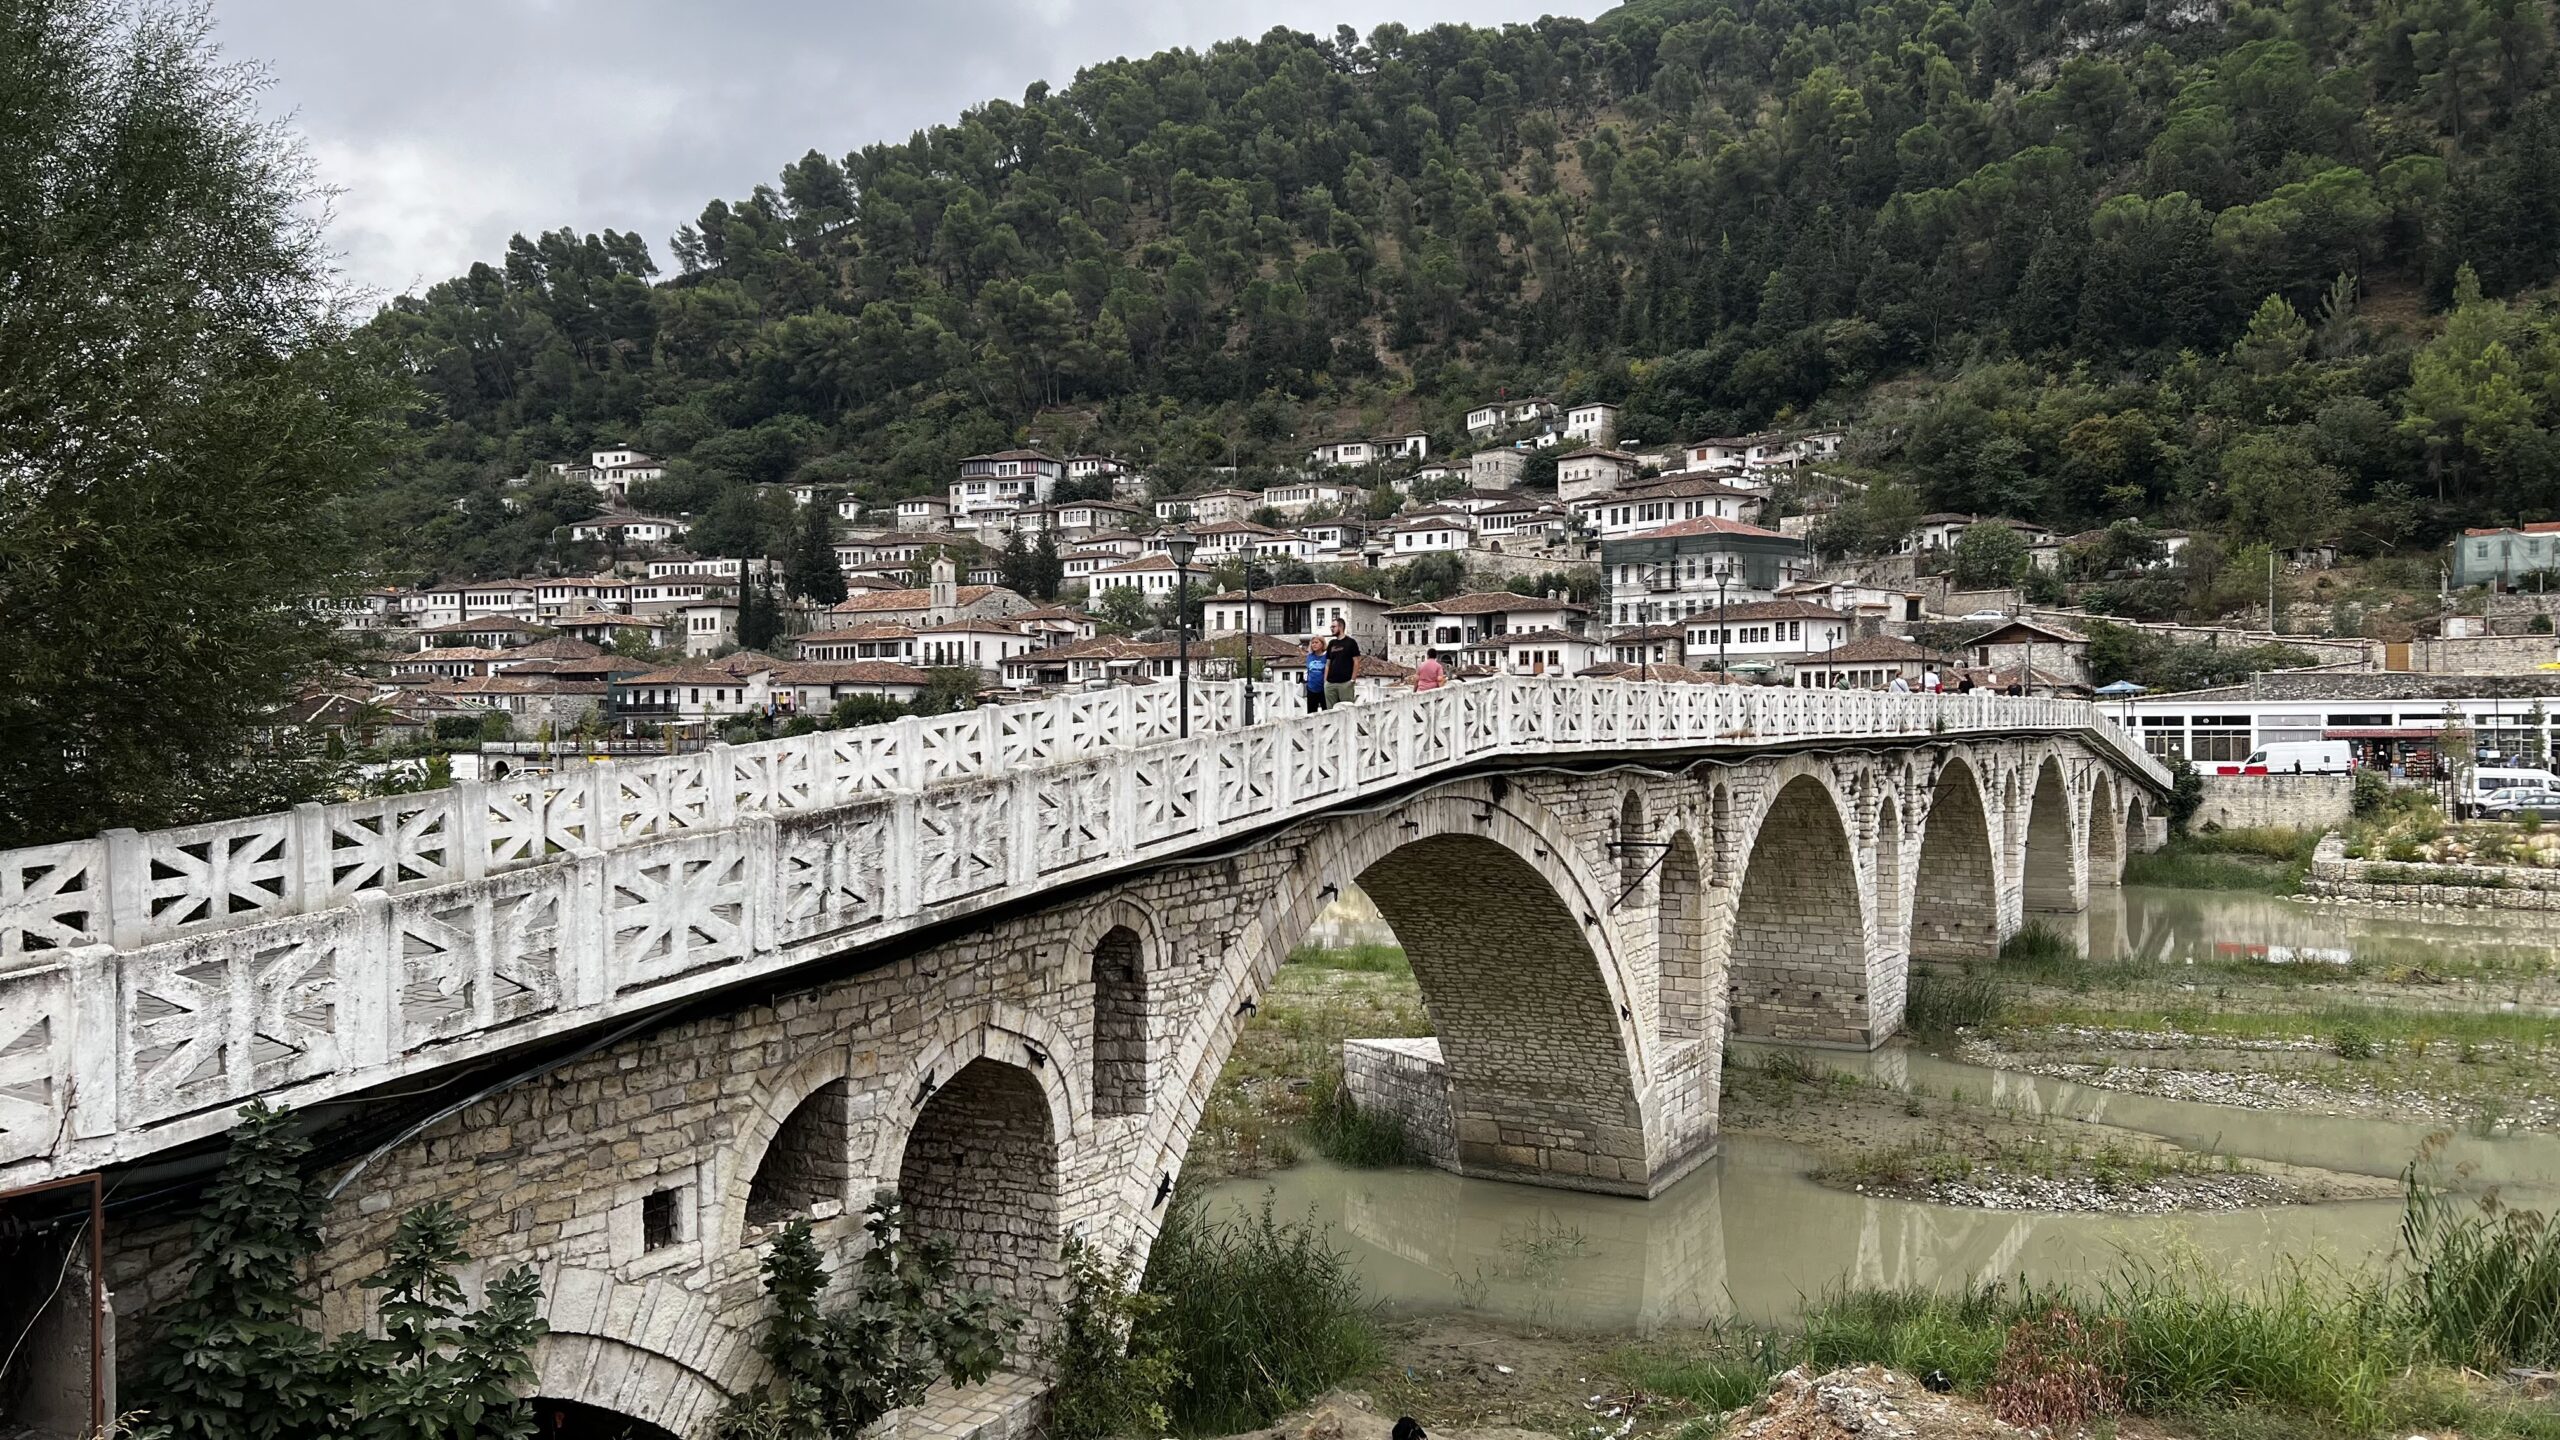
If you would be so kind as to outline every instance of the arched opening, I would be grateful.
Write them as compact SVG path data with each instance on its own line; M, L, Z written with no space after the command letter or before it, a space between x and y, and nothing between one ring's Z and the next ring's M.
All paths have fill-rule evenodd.
M2119 823L2115 788L2110 778L2103 772L2096 777L2091 794L2088 828L2088 875L2091 886L2113 886L2119 883L2123 856L2123 832Z
M1652 860L1644 808L1640 796L1630 789L1622 800L1615 837L1619 844L1617 850L1620 895L1631 895L1643 885Z
M1847 831L1831 794L1815 778L1800 775L1781 789L1758 828L1746 861L1730 944L1728 986L1734 1035L1862 1046L1874 1039L1868 1004L1867 938L1860 886Z
M1105 1118L1142 1114L1148 1105L1150 1067L1146 969L1141 938L1128 926L1115 926L1102 937L1092 953L1093 1039L1091 1089L1095 1116Z
M1889 793L1878 802L1875 843L1875 909L1879 939L1896 940L1900 916L1904 916L1901 829L1898 807Z
M848 1082L840 1079L822 1085L798 1104L774 1133L750 1183L745 1216L750 1225L776 1225L796 1216L807 1216L827 1201L844 1202L852 1170L850 1154L851 1098Z
M1706 985L1707 943L1703 888L1694 847L1686 832L1674 834L1659 871L1656 932L1657 1000L1658 1033L1666 1040L1683 1041L1701 1038L1706 1032L1708 993Z
M1709 882L1712 886L1729 888L1732 883L1732 802L1729 788L1719 781L1711 790L1709 852L1706 858Z
M2147 810L2144 801L2137 795L2127 806L2123 824L2124 855L2129 856L2136 853L2143 853L2147 840Z
M2069 912L2078 910L2082 903L2075 893L2073 841L2067 784L2058 761L2048 758L2038 771L2027 818L2022 871L2022 899L2028 911Z
M1035 1315L1042 1313L1060 1274L1056 1149L1047 1097L1028 1070L980 1057L943 1081L925 1100L906 1141L896 1183L911 1234L919 1240L939 1239L951 1245L961 1285L991 1292Z
M679 1440L671 1431L602 1407L571 1400L538 1396L531 1402L535 1413L535 1435L542 1440Z
M1914 959L1985 959L1996 954L2000 939L1994 850L1974 771L1958 759L1944 765L1933 784L1913 874L1908 951Z
M1498 841L1464 833L1414 839L1370 865L1357 879L1399 938L1431 1023L1449 1101L1444 1163L1465 1172L1635 1194L1647 1193L1651 1176L1626 1027L1629 1001L1614 996L1602 970L1598 940L1608 897L1595 897L1577 914L1531 863Z

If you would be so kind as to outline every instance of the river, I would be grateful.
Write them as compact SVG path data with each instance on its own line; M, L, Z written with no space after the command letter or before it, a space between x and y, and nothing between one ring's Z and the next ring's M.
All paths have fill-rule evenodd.
M1983 1211L1857 1194L1810 1182L1811 1154L1762 1137L1727 1135L1713 1161L1650 1202L1467 1179L1425 1168L1353 1171L1315 1160L1211 1192L1218 1208L1272 1204L1279 1215L1327 1223L1373 1295L1391 1312L1469 1310L1561 1327L1618 1331L1729 1320L1780 1323L1827 1290L1843 1286L1967 1287L2007 1280L2098 1280L2128 1261L2198 1265L2225 1276L2269 1276L2295 1264L2363 1273L2394 1261L2402 1208L2393 1200L2147 1217ZM2333 963L2348 956L2416 965L2455 951L2536 960L2560 948L2560 926L2529 916L2362 911L2239 893L2129 889L2101 894L2083 935L2097 957L2148 957L2173 966L2199 957L2264 956L2271 963ZM2430 1128L2388 1121L2252 1110L2137 1095L1972 1065L1895 1044L1870 1057L1822 1051L1816 1061L1942 1092L1956 1086L2026 1110L2091 1119L2249 1158L2395 1176ZM2560 1135L2451 1136L2448 1158L2519 1204L2560 1203ZM1356 893L1319 922L1310 944L1394 943L1392 933Z

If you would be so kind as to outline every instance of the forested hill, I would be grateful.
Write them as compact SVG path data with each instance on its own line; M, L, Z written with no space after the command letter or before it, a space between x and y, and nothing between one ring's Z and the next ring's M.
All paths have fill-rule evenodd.
M736 547L759 532L748 484L799 478L882 498L945 484L955 458L1025 438L1121 451L1179 479L1187 466L1300 457L1312 440L1419 421L1448 445L1468 404L1503 390L1622 401L1621 433L1660 443L1812 415L1863 421L1853 459L1889 478L1880 507L2007 511L2075 527L2138 514L2273 540L2324 527L2380 545L2429 538L2448 522L2560 503L2560 348L2540 291L2560 269L2560 127L2549 0L2291 0L2279 7L2172 0L1845 3L1640 0L1595 21L1264 37L1098 65L895 143L805 156L742 198L712 201L658 262L639 236L547 233L383 313L374 326L426 390L417 452L362 512L386 559L449 569L516 569L569 510L563 493L509 516L490 499L498 477L617 441L679 462L646 504L717 517L709 536Z

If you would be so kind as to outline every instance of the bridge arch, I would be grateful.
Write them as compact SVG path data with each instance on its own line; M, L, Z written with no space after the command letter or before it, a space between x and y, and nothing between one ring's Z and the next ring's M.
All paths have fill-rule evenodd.
M1157 977L1168 967L1160 928L1152 912L1122 896L1093 907L1066 947L1068 973L1083 973L1088 981L1091 1015L1087 1088L1097 1120L1144 1114L1152 1106L1158 1075L1157 1038L1150 1001Z
M1658 871L1656 918L1657 1019L1659 1036L1674 1044L1704 1037L1711 1000L1706 978L1709 965L1706 900L1696 845L1686 829L1674 831Z
M1879 942L1889 950L1901 950L1910 909L1905 900L1906 884L1903 861L1902 809L1891 786L1886 786L1879 797L1875 814L1872 922Z
M1057 1086L1027 1065L993 1057L982 1048L973 1056L960 1047L946 1050L943 1058L956 1066L926 1090L892 1094L890 1104L913 1108L901 1127L881 1180L898 1191L910 1235L949 1242L962 1284L991 1292L1035 1317L1046 1315L1063 1274L1061 1255L1062 1141L1068 1132Z
M833 1045L800 1061L761 1087L754 1117L733 1148L737 1161L721 1191L719 1243L730 1248L744 1242L747 1227L810 1215L829 1198L853 1209L852 1179L856 1149L849 1052L843 1045Z
M1654 1043L1634 1008L1646 992L1619 947L1620 927L1611 922L1616 867L1595 867L1565 821L1517 783L1498 779L1461 782L1413 797L1395 808L1309 833L1270 891L1271 899L1231 945L1231 960L1170 1072L1190 1077L1189 1094L1201 1095L1237 1038L1246 1004L1270 986L1280 965L1333 897L1355 884L1369 895L1404 946L1438 1038L1455 1134L1453 1166L1462 1173L1623 1194L1650 1194L1706 1153L1711 1115L1659 1115L1650 1073Z
M1780 767L1773 791L1746 841L1741 883L1725 946L1732 1035L1864 1047L1873 1042L1875 1025L1869 1006L1870 925L1845 810L1827 775L1808 764L1792 761Z
M2071 790L2058 757L2048 754L2036 768L2023 834L2020 870L2022 904L2027 912L2073 912L2085 905L2080 853L2075 842Z
M1973 766L1963 758L1949 757L1939 768L1930 786L1911 887L1908 949L1915 959L1987 959L1996 953L2000 939L1998 866L1981 777Z
M2114 781L2101 767L2095 774L2090 791L2087 828L2088 842L2087 872L2090 885L2112 887L2120 884L2126 847L2122 811Z
M537 1429L537 1434L577 1438L601 1411L674 1436L706 1435L729 1398L723 1388L696 1366L607 1334L555 1328L535 1342L531 1357L535 1374L531 1388L538 1427L552 1425L552 1416L565 1411L571 1428ZM704 1307L695 1302L687 1307L703 1311L691 1332L710 1337L721 1333ZM547 1313L557 1313L556 1286L546 1286L546 1294L555 1298ZM666 1304L663 1287L653 1287L652 1301ZM564 1402L546 1412L544 1401Z

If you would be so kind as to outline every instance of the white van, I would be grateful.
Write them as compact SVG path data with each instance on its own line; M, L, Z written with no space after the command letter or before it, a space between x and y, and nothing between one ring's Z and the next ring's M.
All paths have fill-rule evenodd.
M2236 770L2226 767L2225 773L2255 774L2348 773L2354 768L2352 748L2346 740L2271 742L2248 756Z
M2472 770L2472 801L2476 802L2493 791L2521 788L2560 789L2560 776L2547 769L2530 768L2478 767Z

